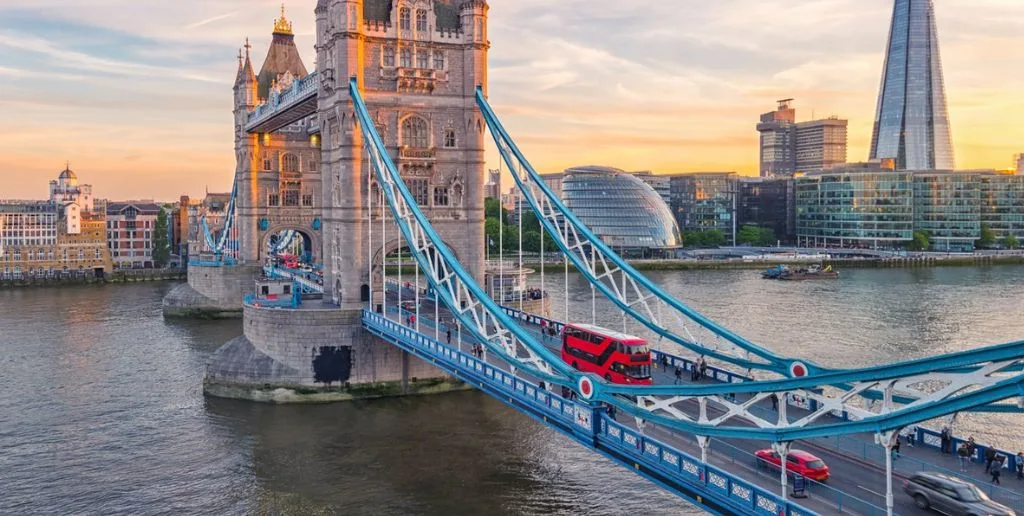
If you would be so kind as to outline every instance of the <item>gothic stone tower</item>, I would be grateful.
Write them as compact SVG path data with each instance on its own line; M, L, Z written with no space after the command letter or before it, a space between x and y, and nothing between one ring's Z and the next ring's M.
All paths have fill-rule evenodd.
M235 85L236 176L238 220L241 260L252 265L265 259L270 241L283 230L297 230L304 236L315 260L321 256L320 219L321 185L319 141L310 117L271 133L248 134L244 128L248 113L257 105L280 95L296 81L308 75L295 44L291 23L286 18L282 7L281 17L275 21L271 44L264 62L258 74L254 73L249 57L248 48Z
M367 182L370 171L361 133L355 122L348 86L349 77L357 77L369 110L407 185L433 224L465 268L482 281L484 249L484 123L474 103L475 87L487 85L487 3L479 0L320 0L316 8L318 61L322 78L319 93L319 118L321 122L324 220L325 288L342 309L364 308L370 284L379 289L381 254L399 248L399 234L386 211L387 241L383 246L378 233L374 235L371 250L366 217L376 220L375 233L380 226L375 181ZM372 283L367 267L370 253L375 264Z

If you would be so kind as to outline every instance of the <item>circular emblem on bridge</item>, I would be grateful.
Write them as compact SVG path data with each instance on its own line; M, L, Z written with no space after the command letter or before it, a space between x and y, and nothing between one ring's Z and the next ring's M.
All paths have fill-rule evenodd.
M790 376L795 378L804 377L808 375L808 370L806 365L801 362L797 361L789 365L789 370Z
M581 397L589 401L594 395L594 385L591 379L585 376L579 379L578 384L578 390Z

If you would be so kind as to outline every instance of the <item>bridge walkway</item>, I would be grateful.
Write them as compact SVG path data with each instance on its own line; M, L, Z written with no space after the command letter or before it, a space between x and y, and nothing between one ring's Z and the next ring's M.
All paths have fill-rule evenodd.
M864 514L884 513L885 499L885 479L884 450L873 442L871 433L793 442L793 449L804 449L820 457L829 465L832 477L826 485L808 481L810 497L799 502L807 508L821 512L848 511ZM1024 482L1017 481L1013 472L1004 472L1002 485L997 487L988 483L990 477L984 474L984 464L971 463L966 473L961 473L955 457L941 454L929 446L908 447L905 443L901 448L901 457L894 462L894 509L901 514L919 513L912 500L902 493L902 481L917 471L937 471L968 479L984 490L994 499L1024 513ZM753 453L759 449L770 448L770 443L736 439L712 439L708 459L712 465L722 467L767 489L779 490L778 470L772 471L759 467ZM644 432L699 458L701 452L695 436L657 427L649 422ZM433 329L433 302L421 297L420 319L422 332L429 335ZM665 370L659 365L653 371L655 383L674 383L674 366ZM553 350L558 351L558 340L541 336L539 326L523 322L521 326L529 330ZM777 414L767 399L755 408L765 416ZM793 420L806 416L807 411L790 405L786 414ZM634 419L620 414L615 420L636 429ZM452 319L443 305L438 310L442 323ZM393 308L397 306L397 293L390 291L388 303ZM409 289L404 289L403 301L414 301L414 293ZM684 371L681 383L690 383L690 371ZM694 400L691 407L693 416L697 414L697 404ZM825 421L840 422L838 418L830 416ZM701 383L720 381L706 377ZM499 361L492 361L506 370L505 365ZM467 343L473 342L468 335L463 335ZM709 418L718 415L711 409ZM397 314L388 314L400 322ZM444 341L444 329L438 333ZM453 345L456 337L453 329Z

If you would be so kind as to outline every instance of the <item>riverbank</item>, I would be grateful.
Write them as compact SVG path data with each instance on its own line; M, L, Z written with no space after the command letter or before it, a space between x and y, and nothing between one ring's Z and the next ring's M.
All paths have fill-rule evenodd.
M726 270L731 269L760 270L779 265L798 265L815 264L830 265L835 269L862 268L901 268L986 266L997 265L1024 265L1024 255L997 255L957 256L935 255L936 256L916 257L833 259L822 260L809 258L805 260L793 259L780 260L700 259L629 260L630 265L640 271L701 270ZM565 266L560 262L547 262L544 267L551 272L563 271ZM527 261L522 266L539 271L541 263ZM414 267L404 265L401 269L402 274L414 274ZM400 268L390 265L387 269L387 274L397 274ZM569 269L575 273L575 267L570 263Z
M86 276L58 277L42 277L15 279L0 279L0 288L54 287L77 285L90 285L119 284L162 281L187 281L187 270L183 268L168 268L166 269L143 269L117 270L107 274L101 278L90 275Z

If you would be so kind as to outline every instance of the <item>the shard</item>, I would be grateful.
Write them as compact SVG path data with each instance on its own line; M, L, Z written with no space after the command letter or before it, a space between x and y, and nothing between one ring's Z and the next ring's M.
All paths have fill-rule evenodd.
M914 170L954 170L955 166L934 11L933 0L895 0L894 8L871 145L871 159L894 158L897 169Z

